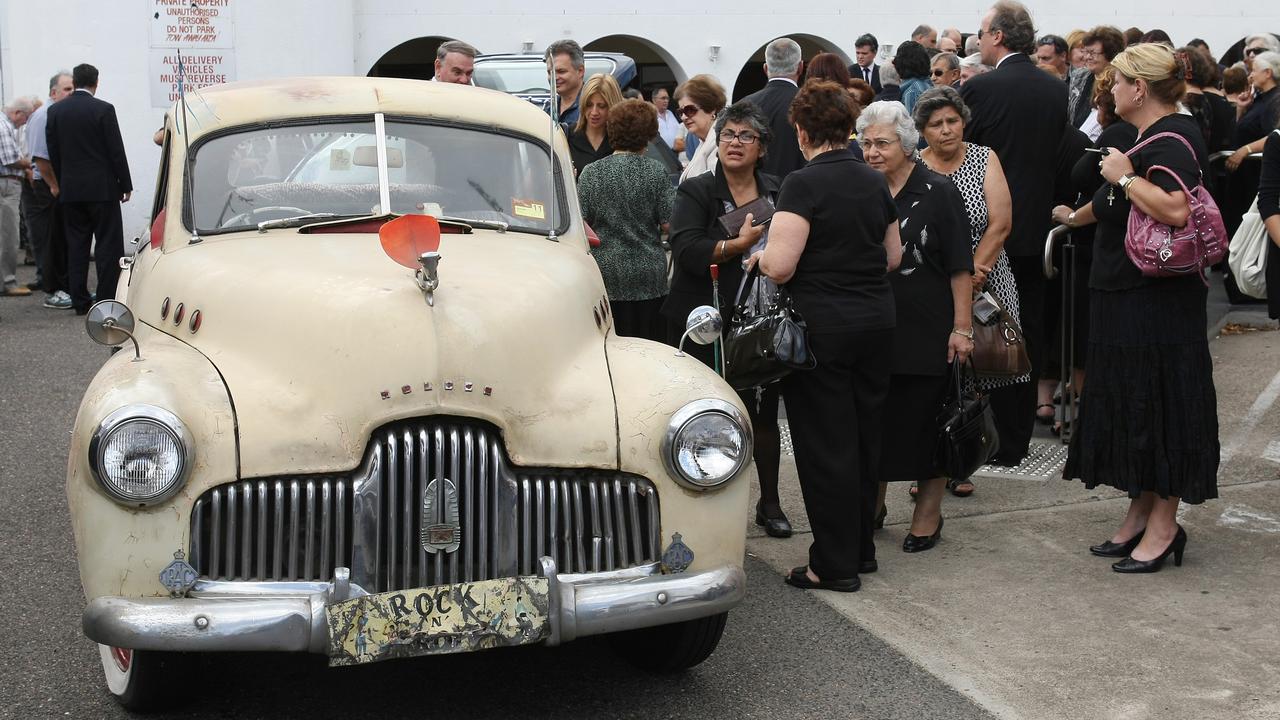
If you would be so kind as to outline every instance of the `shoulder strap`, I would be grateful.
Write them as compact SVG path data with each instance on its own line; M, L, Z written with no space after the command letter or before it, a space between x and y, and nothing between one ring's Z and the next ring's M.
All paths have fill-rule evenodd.
M1148 169L1146 176L1147 180L1157 170L1162 171L1172 176L1177 182L1188 196L1191 197L1191 192L1185 184L1177 174L1168 168L1163 166L1153 166Z
M1142 141L1125 153L1127 156L1131 156L1139 150L1158 139L1169 137L1176 138L1189 150L1198 169L1198 174L1203 178L1203 170L1199 166L1199 157L1190 143L1182 136L1176 133L1170 132L1162 132ZM1177 175L1167 168L1162 166L1154 166L1147 171L1148 179L1152 170L1159 169L1175 176ZM1184 191L1187 187L1178 179L1179 184L1183 185Z

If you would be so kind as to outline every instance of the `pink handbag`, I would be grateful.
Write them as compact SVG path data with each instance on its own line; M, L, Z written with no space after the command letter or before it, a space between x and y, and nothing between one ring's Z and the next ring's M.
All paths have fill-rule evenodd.
M1157 169L1173 176L1187 195L1190 207L1190 213L1187 224L1179 229L1153 219L1135 205L1131 207L1125 241L1126 254L1145 277L1164 277L1200 274L1203 269L1221 261L1225 254L1229 240L1219 209L1202 182L1189 190L1176 173L1164 166L1153 166L1147 170L1147 180ZM1144 140L1125 154L1130 156L1153 141L1165 137L1175 138L1182 142L1195 158L1195 151L1187 140L1176 133L1162 132Z

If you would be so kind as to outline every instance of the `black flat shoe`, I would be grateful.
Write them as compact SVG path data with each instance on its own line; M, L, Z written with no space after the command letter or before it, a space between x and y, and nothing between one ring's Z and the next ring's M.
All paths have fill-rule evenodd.
M1090 546L1089 551L1096 556L1105 557L1123 558L1127 557L1139 543L1144 535L1144 531L1141 531L1129 540L1123 543L1116 543L1108 541L1098 545Z
M778 518L771 518L765 515L763 511L762 505L758 503L756 510L755 524L764 527L766 534L772 537L779 538L788 538L792 536L793 530L785 514Z
M904 540L902 548L904 552L910 553L914 553L926 551L934 547L940 538L943 523L943 519L940 517L937 529L929 536L916 536L909 533Z
M1183 554L1187 540L1187 536L1183 528L1179 525L1175 537L1161 555L1149 561L1136 560L1131 556L1112 564L1113 571L1121 573L1154 573L1159 571L1168 557L1172 554L1174 558L1174 566L1181 566Z
M868 574L876 572L878 569L878 562L874 559L861 561L859 565L859 574Z
M887 507L883 504L875 518L873 525L874 529L883 529L887 514Z
M801 566L793 569L783 581L792 586L803 589L821 589L842 592L855 592L859 590L861 585L860 579L856 576L852 578L832 580L821 580L815 583L807 575L807 566Z

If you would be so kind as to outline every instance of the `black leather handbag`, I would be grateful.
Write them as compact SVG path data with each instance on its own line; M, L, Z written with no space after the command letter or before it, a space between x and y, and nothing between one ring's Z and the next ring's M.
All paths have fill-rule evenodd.
M988 398L977 394L976 390L966 392L960 363L956 362L952 364L954 384L951 394L938 418L939 429L934 464L936 475L958 480L966 479L999 451L999 437L996 430L994 414L990 407ZM971 380L970 387L977 388L972 366L966 366Z
M733 316L724 340L725 356L725 379L733 388L741 390L774 382L796 369L812 369L817 364L809 351L806 324L793 308L789 294L783 289L759 278L758 267L752 269L740 286Z

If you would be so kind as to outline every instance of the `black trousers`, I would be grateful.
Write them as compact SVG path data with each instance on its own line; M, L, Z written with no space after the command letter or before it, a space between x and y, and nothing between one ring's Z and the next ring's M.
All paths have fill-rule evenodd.
M1034 426L1038 382L1043 373L1046 347L1044 308L1047 284L1040 256L1014 256L1009 257L1019 296L1023 334L1031 364L1030 382L999 388L990 392L990 401L1000 439L1000 451L994 461L1003 464L1016 466L1027 454Z
M811 333L809 346L818 363L814 370L794 372L782 380L782 390L790 425L800 486L814 538L809 551L809 567L822 579L848 579L856 576L860 562L875 559L873 528L880 465L882 413L890 381L892 330Z
M80 314L86 312L91 304L87 281L90 253L92 247L97 271L97 300L113 299L120 272L119 261L123 253L123 236L121 210L119 201L101 202L72 202L62 203L67 249L68 278L73 308ZM92 242L95 237L97 241L95 248Z
M50 295L58 291L69 292L66 243L59 204L43 180L37 178L29 188L24 188L23 208L29 236L32 246L36 251L42 290Z

